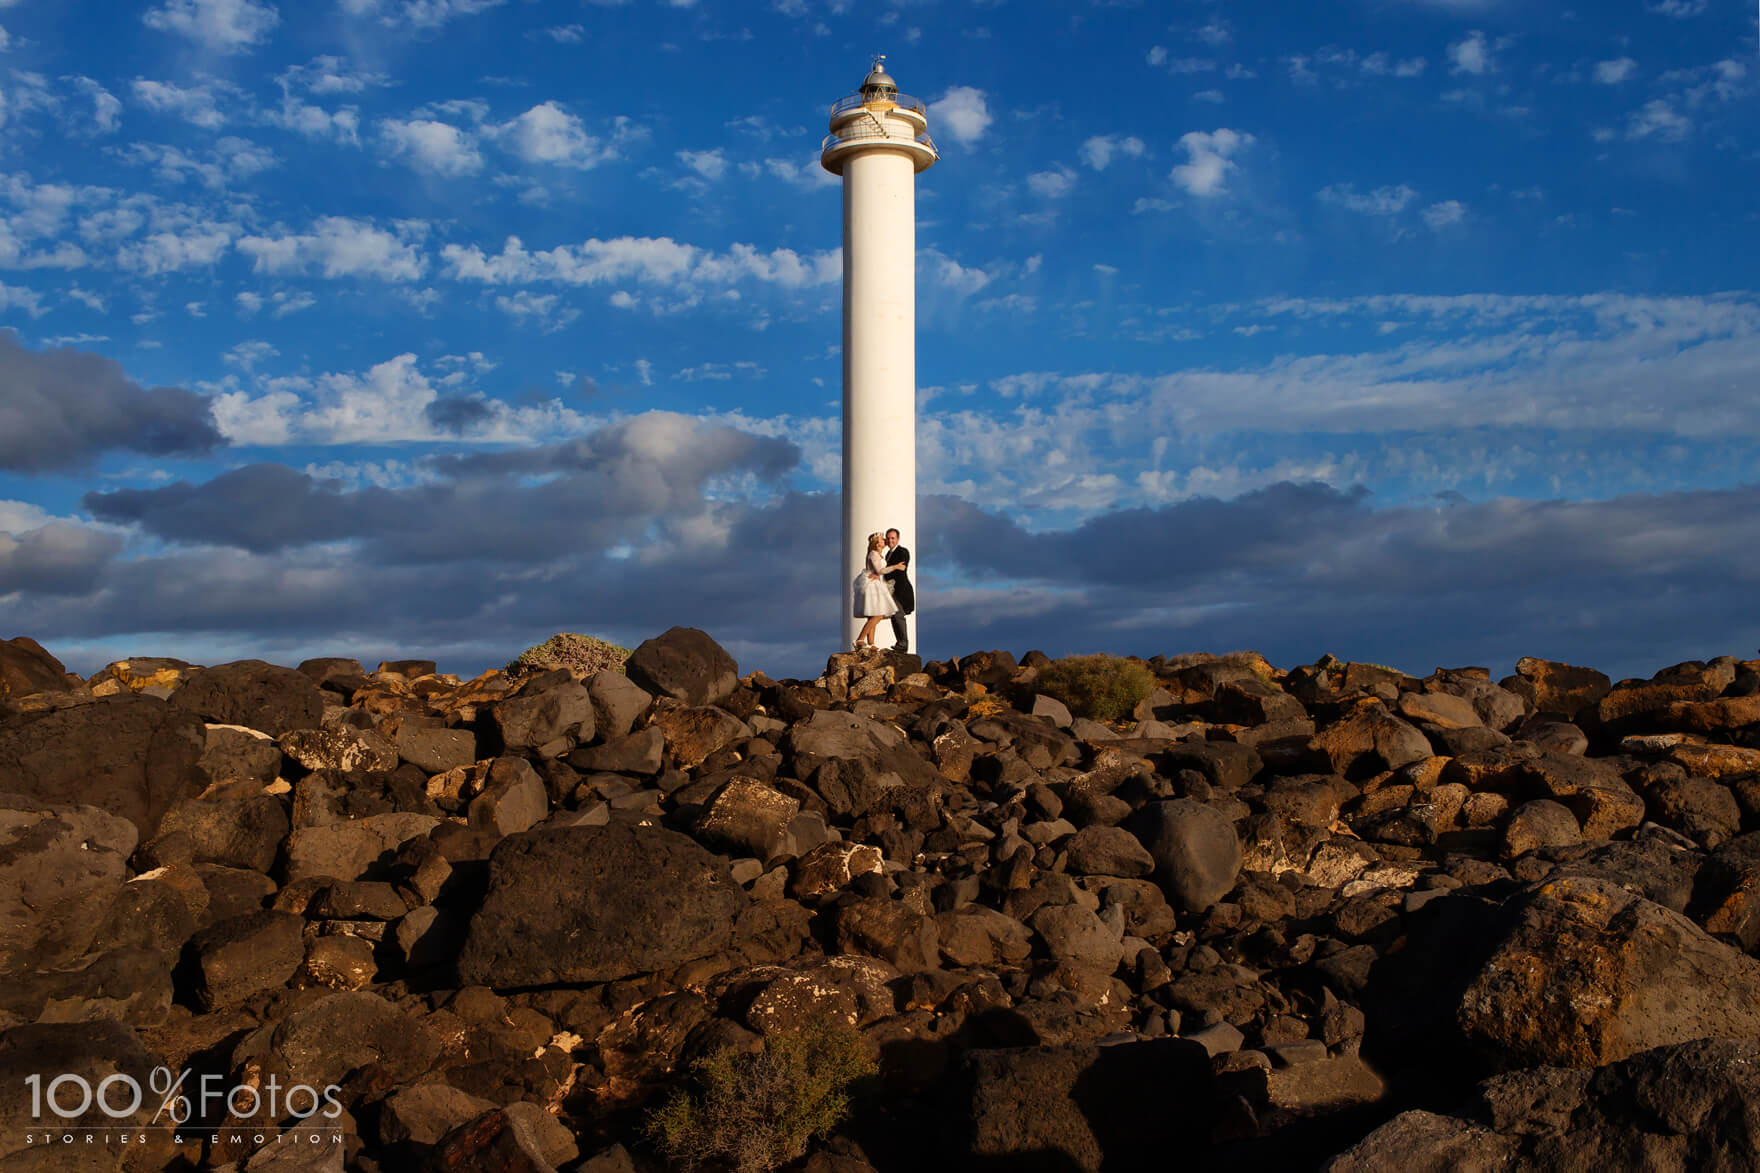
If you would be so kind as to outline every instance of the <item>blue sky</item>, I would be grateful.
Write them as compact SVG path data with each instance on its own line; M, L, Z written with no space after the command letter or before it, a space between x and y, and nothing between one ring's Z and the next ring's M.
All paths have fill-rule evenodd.
M811 676L830 649L845 588L838 562L840 195L816 161L829 104L856 86L875 52L928 108L943 160L918 179L919 569L924 650L1166 653L1254 647L1284 666L1331 653L1416 670L1545 656L1625 674L1760 646L1760 292L1760 118L1754 5L1679 0L1576 7L1514 0L1336 0L1326 3L757 0L0 0L0 546L0 629L36 637L81 671L130 654L190 658L429 655L461 673L499 663L558 629L635 642L676 623L708 629L750 669Z

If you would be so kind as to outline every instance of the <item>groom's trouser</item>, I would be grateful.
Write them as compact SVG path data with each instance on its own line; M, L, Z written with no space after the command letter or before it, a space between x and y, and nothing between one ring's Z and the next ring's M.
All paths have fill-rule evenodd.
M893 650L903 653L909 653L909 642L908 619L905 613L900 612L890 616L890 622L894 636Z

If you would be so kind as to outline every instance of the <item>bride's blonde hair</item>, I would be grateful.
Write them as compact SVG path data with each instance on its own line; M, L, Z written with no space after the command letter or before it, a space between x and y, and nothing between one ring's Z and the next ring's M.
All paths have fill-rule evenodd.
M867 544L867 549L871 551L877 546L884 546L884 534L880 532L870 533Z

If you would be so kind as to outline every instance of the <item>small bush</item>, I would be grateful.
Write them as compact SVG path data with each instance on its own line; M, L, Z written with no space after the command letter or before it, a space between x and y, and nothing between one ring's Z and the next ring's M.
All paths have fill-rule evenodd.
M1074 715L1101 721L1116 721L1128 716L1155 686L1155 679L1146 666L1137 660L1101 654L1063 657L1042 668L1034 682L1035 689L1064 703Z
M564 667L581 676L589 676L603 670L622 671L631 651L595 637L579 633L559 633L521 653L505 670L511 676L527 676Z
M751 1054L727 1047L692 1064L693 1089L675 1091L649 1119L646 1131L664 1157L681 1168L722 1167L737 1173L765 1173L802 1156L810 1139L828 1133L845 1117L849 1105L848 1088L854 1081L876 1070L858 1032L836 1020L822 1017L810 1021L799 1031L768 1036L763 1050Z

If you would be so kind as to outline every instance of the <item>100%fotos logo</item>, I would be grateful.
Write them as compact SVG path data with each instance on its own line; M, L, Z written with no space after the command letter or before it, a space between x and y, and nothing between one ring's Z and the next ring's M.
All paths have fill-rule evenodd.
M198 1078L193 1100L183 1087L191 1073L187 1070L176 1073L164 1065L154 1067L148 1076L148 1088L159 1100L150 1124L159 1124L166 1116L175 1127L217 1115L219 1106L235 1117L254 1118L265 1106L270 1117L293 1116L303 1120L315 1114L327 1102L330 1106L321 1113L331 1120L341 1115L343 1106L335 1097L340 1088L333 1084L321 1089L299 1083L284 1089L273 1075L262 1088L245 1085L224 1086L221 1076L209 1074ZM112 1120L128 1120L141 1111L146 1095L136 1077L125 1073L110 1074L94 1084L86 1077L72 1073L55 1076L45 1085L41 1074L32 1074L24 1080L31 1093L33 1119L42 1120L44 1109L64 1120L81 1118L94 1107Z

